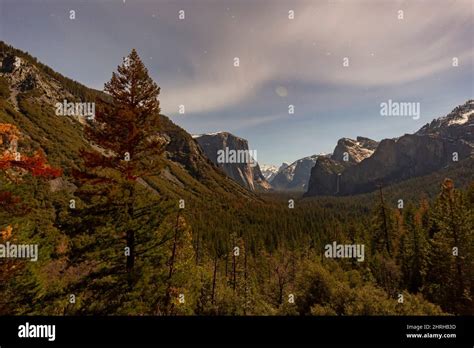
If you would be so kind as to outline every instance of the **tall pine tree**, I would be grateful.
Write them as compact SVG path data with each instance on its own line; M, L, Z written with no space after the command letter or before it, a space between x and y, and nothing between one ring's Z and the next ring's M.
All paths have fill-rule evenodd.
M430 269L427 277L429 282L426 291L428 297L433 301L440 304L442 308L449 312L461 314L473 314L474 266L474 213L472 205L466 196L454 188L453 180L447 179L443 183L441 192L435 203L431 219L431 232L433 236L431 243L432 251L429 258Z
M89 122L85 129L85 134L95 150L82 150L83 167L73 173L78 187L75 194L77 201L66 222L66 227L75 237L76 252L71 258L72 263L84 262L88 259L99 260L88 277L97 280L97 286L110 297L110 304L120 306L121 298L124 293L131 291L139 276L136 263L137 258L145 258L166 241L155 238L155 231L164 216L159 206L159 195L146 182L147 178L159 173L164 141L159 134L160 129L159 114L160 110L158 97L161 90L148 74L147 70L136 51L132 50L106 84L104 90L111 96L111 101L97 99L96 114L94 119ZM84 279L91 292L89 305L98 307L94 298L95 284ZM100 312L105 308L96 308ZM101 284L99 279L106 279ZM79 288L85 284L78 283ZM127 280L124 285L124 276Z

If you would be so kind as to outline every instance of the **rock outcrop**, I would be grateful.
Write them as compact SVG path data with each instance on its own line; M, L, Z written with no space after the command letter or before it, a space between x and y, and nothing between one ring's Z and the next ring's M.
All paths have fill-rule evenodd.
M312 170L308 190L305 196L326 195L350 195L368 192L376 189L378 185L387 185L411 178L428 174L461 160L473 156L474 150L474 101L471 100L456 108L447 116L437 119L423 127L414 134L407 134L395 139L384 139L377 145L372 141L367 141L363 138L357 138L357 141L341 139L338 144L331 158L319 158ZM349 153L348 159L344 161L342 157L343 152Z
M337 161L342 161L354 163L359 163L364 159L370 157L378 146L378 142L368 138L361 137L357 137L356 140L351 139L347 138L343 138L338 141L337 145L334 150L331 158Z
M201 147L206 155L215 165L223 170L225 174L241 185L252 191L265 191L272 188L263 175L252 151L250 151L247 140L244 139L227 132L218 132L218 133L195 135L193 137Z
M271 182L272 187L276 190L291 191L306 191L308 184L312 167L313 167L316 162L318 155L313 155L298 160L289 165L285 167L280 169L278 173Z

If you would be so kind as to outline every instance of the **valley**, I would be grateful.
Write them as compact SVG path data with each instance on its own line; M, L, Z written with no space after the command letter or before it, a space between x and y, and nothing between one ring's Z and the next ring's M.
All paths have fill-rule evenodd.
M38 261L0 260L0 313L4 315L385 315L429 315L472 314L474 203L474 180L472 99L445 117L436 119L418 132L378 142L364 137L339 139L332 154L310 156L281 167L268 183L258 163L218 161L219 150L249 151L248 141L228 132L193 136L160 112L160 91L135 49L129 55L129 64L120 66L102 92L92 90L53 71L28 54L1 42L0 105L0 124L18 128L17 147L2 133L0 169L0 230L2 243L38 244ZM79 103L95 103L95 120L82 120L79 115L63 116L55 114L55 104L65 99ZM364 255L356 253L339 258L325 256L326 245L357 245ZM143 86L135 95L123 85ZM22 153L22 161L12 154Z

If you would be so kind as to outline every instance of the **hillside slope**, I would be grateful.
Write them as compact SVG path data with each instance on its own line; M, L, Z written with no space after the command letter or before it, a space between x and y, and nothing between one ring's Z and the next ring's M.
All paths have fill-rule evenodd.
M90 89L55 72L32 57L1 42L0 49L0 123L9 123L18 127L22 133L25 145L33 149L42 148L51 164L64 169L65 177L69 178L72 169L81 165L82 161L79 154L80 149L92 147L83 135L84 117L56 115L56 103L62 103L65 99L69 102L95 102L97 97L108 101L108 96L101 92ZM169 198L188 196L201 200L203 195L210 195L218 200L222 198L234 200L256 198L251 193L225 176L204 154L191 135L173 123L165 115L160 115L161 127L161 136L166 139L164 162L163 170L152 177L144 179L154 188Z

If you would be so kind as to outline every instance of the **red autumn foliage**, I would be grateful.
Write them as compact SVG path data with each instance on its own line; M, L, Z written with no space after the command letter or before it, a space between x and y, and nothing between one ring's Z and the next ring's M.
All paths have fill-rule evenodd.
M47 164L45 156L42 152L38 151L32 156L28 156L22 155L18 161L15 156L9 152L5 152L0 158L0 170L6 170L12 168L24 169L32 174L33 176L46 178L49 179L55 178L61 176L63 170L56 168L52 167Z
M23 169L35 176L50 179L58 177L62 174L62 170L48 165L44 152L38 151L32 156L21 154L17 151L17 143L20 133L14 125L8 124L0 124L0 145L3 145L5 148L2 155L0 155L0 170L6 171L8 169Z
M3 152L0 156L0 171L14 170L15 171L22 170L31 173L33 176L48 179L52 179L58 177L62 174L62 170L48 165L46 158L43 152L37 151L34 155L30 156L18 153L17 148L17 142L20 136L20 132L15 126L8 124L0 124L0 144L3 148ZM26 204L21 204L21 199L8 191L0 191L0 206L1 210L14 215L22 215L27 213L29 209Z

